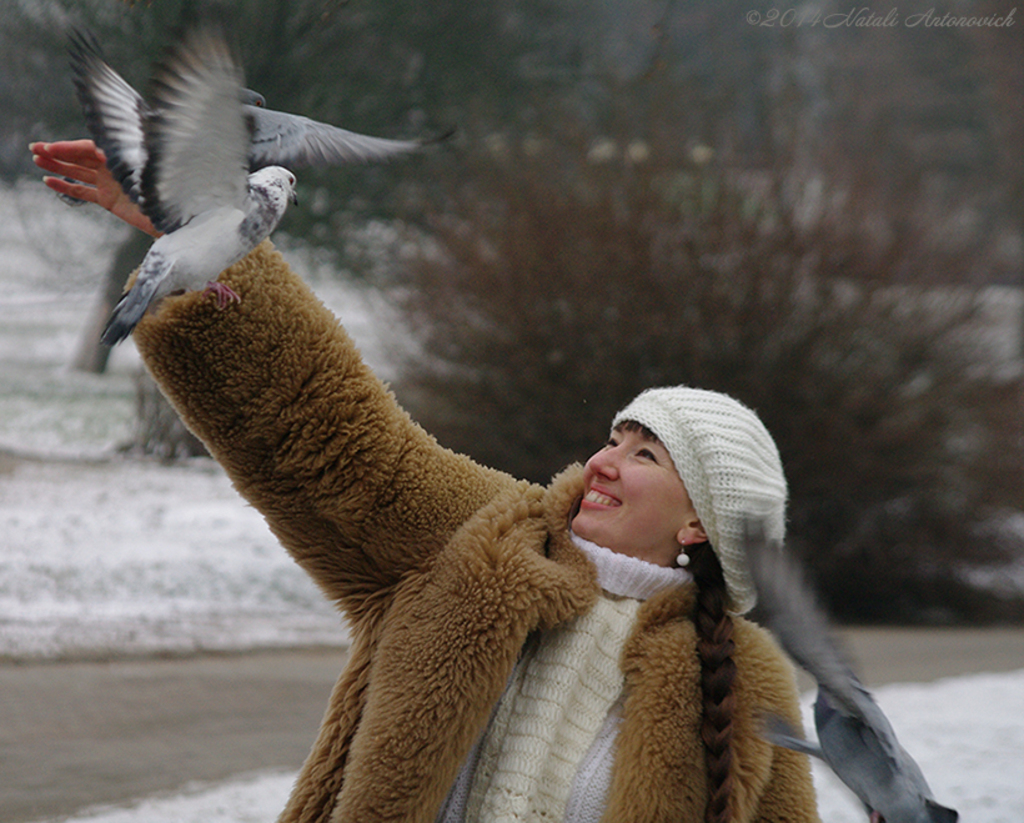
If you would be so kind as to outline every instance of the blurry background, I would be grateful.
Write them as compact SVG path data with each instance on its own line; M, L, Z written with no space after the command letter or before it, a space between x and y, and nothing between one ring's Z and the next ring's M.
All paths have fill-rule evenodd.
M773 9L768 3L673 0L430 0L240 0L229 6L249 84L269 105L382 137L428 136L455 126L456 137L421 156L383 166L298 174L300 207L290 210L274 239L314 271L316 291L366 296L380 364L406 408L445 445L539 483L604 442L612 414L645 386L684 383L729 392L757 410L779 443L791 486L790 536L835 617L847 622L1019 622L1024 612L1024 22L1011 2L908 2L860 8L833 1ZM36 254L11 258L4 281L37 276L40 258L52 264L40 287L81 289L53 360L60 370L0 367L18 397L61 395L61 406L134 391L94 342L94 330L144 246L104 214L88 216L88 238L74 243L61 228L74 210L43 194L26 143L86 135L64 56L66 24L84 24L97 35L112 66L144 92L153 61L181 23L203 3L0 0L0 192ZM171 438L142 387L135 450L170 456L193 448ZM33 328L54 315L19 313L25 331L2 352L20 357ZM969 25L940 25L945 14L980 18ZM74 376L71 366L112 380L107 384ZM42 403L29 406L37 428Z

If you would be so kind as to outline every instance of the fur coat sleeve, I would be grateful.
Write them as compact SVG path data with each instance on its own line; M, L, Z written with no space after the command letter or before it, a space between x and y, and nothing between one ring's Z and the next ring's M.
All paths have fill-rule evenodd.
M243 298L224 311L196 292L166 299L136 327L135 338L145 363L173 405L225 469L240 493L262 513L283 545L352 620L354 637L349 663L334 690L318 736L280 820L290 823L339 823L345 821L431 823L472 744L481 734L528 635L584 613L597 596L596 572L568 537L569 510L580 493L579 469L566 473L545 491L445 450L411 420L365 364L346 333L267 241L219 277ZM648 603L622 663L629 689L606 821L701 821L707 793L703 750L699 741L700 685L688 596L684 591ZM815 820L809 770L800 756L771 748L755 731L755 712L762 706L798 721L792 675L781 670L775 647L742 620L737 622L736 744L736 823Z
M407 573L433 555L471 514L516 481L442 448L403 412L386 386L371 372L344 330L267 241L246 258L223 273L220 278L242 297L241 303L222 311L197 292L167 299L139 325L134 337L147 367L187 425L223 465L238 491L265 516L273 532L328 596L357 621L366 609Z

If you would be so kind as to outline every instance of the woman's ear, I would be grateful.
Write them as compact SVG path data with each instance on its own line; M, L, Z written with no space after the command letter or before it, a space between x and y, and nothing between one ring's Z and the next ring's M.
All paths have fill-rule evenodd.
M695 512L691 512L687 517L683 525L677 533L677 541L680 545L684 546L707 542L708 538L701 522Z

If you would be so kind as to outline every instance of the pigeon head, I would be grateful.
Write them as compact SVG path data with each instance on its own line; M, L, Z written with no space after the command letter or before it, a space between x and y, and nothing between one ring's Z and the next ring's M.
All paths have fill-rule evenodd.
M265 98L262 94L246 88L243 88L240 95L243 105L248 105L260 108L265 108L266 104Z
M296 178L292 172L282 166L267 166L249 175L249 184L250 190L257 192L264 198L273 203L282 215L289 202L297 206L298 201L295 190Z

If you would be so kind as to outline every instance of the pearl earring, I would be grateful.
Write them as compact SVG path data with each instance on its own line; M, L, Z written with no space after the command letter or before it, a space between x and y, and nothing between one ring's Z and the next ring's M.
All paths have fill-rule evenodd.
M682 550L676 558L677 565L681 567L685 567L690 563L690 558L686 551L685 547L690 541L685 538L679 541L681 542Z

